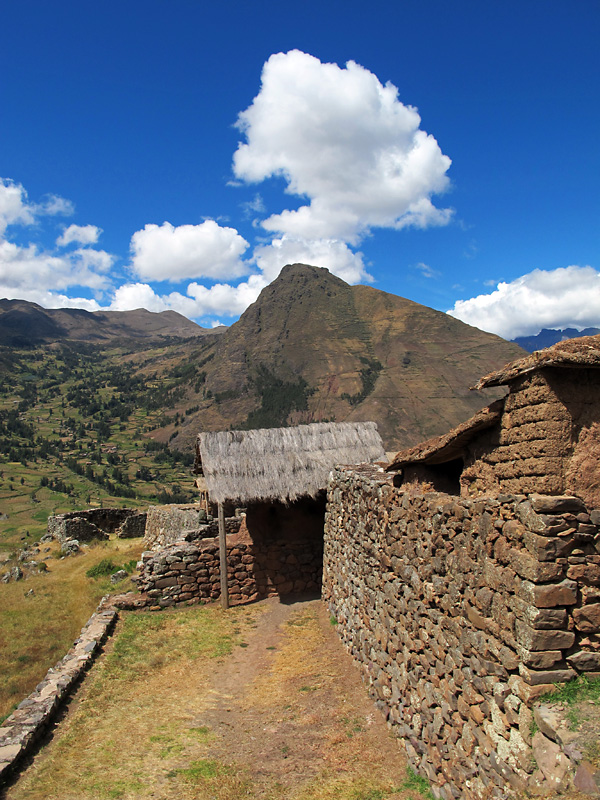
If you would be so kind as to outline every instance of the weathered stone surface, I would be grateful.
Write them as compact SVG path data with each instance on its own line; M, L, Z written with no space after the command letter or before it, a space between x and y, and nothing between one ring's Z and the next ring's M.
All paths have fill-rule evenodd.
M492 786L503 792L513 773L519 782L531 772L531 707L537 698L577 674L576 669L593 662L589 654L597 645L590 641L579 649L583 637L597 634L575 628L576 611L600 601L583 590L593 589L588 572L565 579L565 569L600 565L589 552L593 541L592 519L579 502L546 500L524 501L524 497L468 498L387 487L383 496L378 476L347 468L334 471L326 511L323 596L339 623L337 629L358 663L392 729L409 742L417 766L423 759L430 765L436 796L449 786L456 797L464 797L465 775L469 775L469 800L482 797ZM546 790L554 791L556 779L539 774ZM510 467L509 461L498 461L498 468Z
M571 647L575 641L575 633L563 630L541 629L536 629L532 628L521 620L516 620L515 629L517 640L525 649L533 651L555 650L567 648Z
M577 608L573 610L573 616L576 628L581 631L588 632L595 632L600 631L600 603L594 603Z
M543 585L537 585L528 581L522 583L520 588L521 596L538 608L554 608L560 606L568 606L577 603L577 583L573 580L564 580L559 583Z
M532 494L529 499L532 507L534 511L540 514L561 514L566 512L577 513L585 511L585 507L581 499L576 497L563 495L549 496L537 494Z
M600 771L595 769L589 761L582 761L578 766L573 782L574 788L579 791L591 797L600 797Z
M569 681L576 677L577 673L572 669L542 670L534 670L521 665L519 669L520 674L526 682L533 686L540 685L552 685Z
M583 650L566 657L568 662L576 670L585 672L595 670L600 670L600 651L583 651Z
M549 786L557 792L565 789L568 783L569 776L570 762L568 758L563 752L560 746L548 738L539 730L534 736L532 743L533 755L538 766Z

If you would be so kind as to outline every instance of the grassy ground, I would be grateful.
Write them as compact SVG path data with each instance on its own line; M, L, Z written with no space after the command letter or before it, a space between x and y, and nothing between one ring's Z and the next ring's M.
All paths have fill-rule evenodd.
M26 697L43 677L48 669L66 653L103 595L115 590L108 577L94 579L86 577L86 572L103 558L110 558L119 566L139 557L142 549L142 540L114 540L93 545L72 557L60 559L56 545L41 547L42 552L35 558L46 557L47 570L24 580L0 585L0 674L4 678L0 683L0 720L9 714L20 701ZM127 578L115 588L126 590L132 585Z
M223 611L215 605L177 611L128 614L123 618L105 656L96 664L56 735L7 794L7 800L147 800L237 800L242 797L265 800L404 800L430 797L426 785L407 772L397 741L392 738L368 698L349 656L344 652L319 601L296 607L265 602Z

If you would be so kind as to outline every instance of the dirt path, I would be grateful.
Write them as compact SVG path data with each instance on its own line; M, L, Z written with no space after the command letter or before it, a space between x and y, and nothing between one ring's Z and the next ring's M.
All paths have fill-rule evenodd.
M419 797L415 791L405 791L406 767L400 744L391 734L367 694L357 668L343 648L322 601L313 599L287 603L274 598L226 613L215 607L137 616L124 620L105 654L89 676L56 734L6 796L8 800L120 800L236 800L243 797L264 800L388 800ZM235 643L229 654L220 655L218 642L211 658L204 643L196 655L191 651L206 628L233 636ZM131 634L131 625L140 627L136 637Z
M216 734L208 754L220 760L238 760L250 768L256 789L279 785L285 794L325 773L330 777L343 771L366 748L378 752L378 758L397 765L404 765L398 742L389 735L383 720L368 697L356 667L343 649L323 605L318 599L285 604L274 598L265 602L265 611L244 648L239 648L214 677L203 707L193 721L196 726L207 725ZM395 775L403 775L402 768Z

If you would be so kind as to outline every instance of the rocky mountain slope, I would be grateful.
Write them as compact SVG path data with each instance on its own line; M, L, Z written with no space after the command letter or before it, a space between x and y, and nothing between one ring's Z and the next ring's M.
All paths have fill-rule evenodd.
M178 447L191 440L199 430L214 430L232 427L263 427L325 420L376 421L387 448L392 450L444 432L493 399L493 395L468 391L482 374L524 354L520 347L414 302L365 286L351 286L322 268L296 264L285 267L275 281L263 290L257 301L224 334L196 350L192 358L203 381L202 402L179 429Z
M92 313L75 309L47 309L22 301L0 301L0 362L9 360L14 347L25 346L93 348L94 358L113 359L151 393L164 413L164 423L149 435L184 452L191 449L199 430L271 427L317 421L376 421L387 449L393 451L449 430L494 398L494 394L468 391L481 376L524 354L520 347L414 302L365 286L351 286L322 268L296 264L287 266L232 327L220 332L207 331L172 311L156 314L146 311Z

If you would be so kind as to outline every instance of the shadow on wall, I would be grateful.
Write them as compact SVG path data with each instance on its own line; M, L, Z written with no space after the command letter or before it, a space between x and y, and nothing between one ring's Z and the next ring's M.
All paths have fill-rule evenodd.
M281 596L309 592L320 592L322 580L324 523L326 498L324 491L316 498L302 498L288 505L279 502L250 504L247 509L246 524L255 559L254 574L259 596L276 593Z

